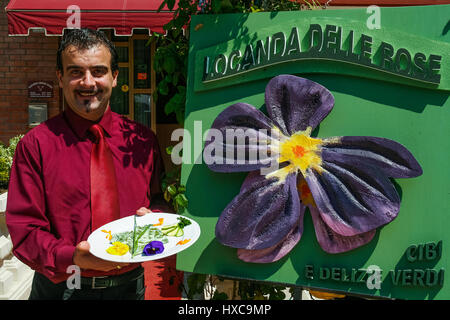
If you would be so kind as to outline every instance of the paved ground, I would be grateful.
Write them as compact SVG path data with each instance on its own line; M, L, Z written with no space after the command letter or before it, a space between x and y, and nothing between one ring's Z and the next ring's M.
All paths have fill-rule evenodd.
M179 271L176 271L176 255L156 261L149 261L142 264L145 270L145 280L147 287L145 297L146 300L181 300L181 295L178 289L183 280L183 272Z

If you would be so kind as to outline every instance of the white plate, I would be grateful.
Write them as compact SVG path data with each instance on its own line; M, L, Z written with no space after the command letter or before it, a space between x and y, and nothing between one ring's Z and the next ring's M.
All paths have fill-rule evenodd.
M196 242L200 235L200 228L197 222L187 217L182 217L192 222L183 228L184 234L180 237L175 237L167 236L168 243L164 244L164 252L148 256L136 255L132 258L130 251L122 256L109 254L106 250L112 246L107 234L101 230L111 231L112 234L129 231L133 231L134 223L134 215L127 217L116 220L104 225L93 232L87 239L90 245L90 252L94 255L104 260L128 263L138 263L152 260L156 260L170 256L186 249ZM169 213L161 213L151 213L141 216L136 216L136 226L143 226L149 224L158 224L160 218L163 218L163 225L154 227L160 229L165 226L180 222L177 219L180 215ZM181 245L177 242L190 239L187 243Z

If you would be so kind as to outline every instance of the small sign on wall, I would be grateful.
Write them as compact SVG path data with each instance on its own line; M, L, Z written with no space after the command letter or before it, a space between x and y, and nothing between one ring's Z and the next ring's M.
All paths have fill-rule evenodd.
M146 80L147 78L147 73L138 73L137 76L138 80Z
M29 124L30 126L34 126L38 125L42 122L46 121L47 119L47 104L45 103L31 103L28 108L29 112Z
M53 82L51 81L32 81L28 82L28 97L31 98L52 98L53 96Z

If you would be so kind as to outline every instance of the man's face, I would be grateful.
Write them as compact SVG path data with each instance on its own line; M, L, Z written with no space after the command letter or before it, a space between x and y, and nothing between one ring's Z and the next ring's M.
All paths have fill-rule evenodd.
M112 73L111 66L111 55L107 47L103 45L96 46L85 50L80 50L70 45L62 53L62 59L63 73L56 71L60 86L63 90L64 96L67 103L72 110L80 116L89 120L97 120L102 116L108 106L113 87L117 86L117 79L118 71Z

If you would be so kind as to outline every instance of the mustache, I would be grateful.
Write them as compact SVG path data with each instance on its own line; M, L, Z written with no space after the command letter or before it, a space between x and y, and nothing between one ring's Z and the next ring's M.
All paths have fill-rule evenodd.
M91 90L87 89L78 89L74 91L78 92L76 93L91 94L96 94L102 92L102 90L100 89L95 89Z

